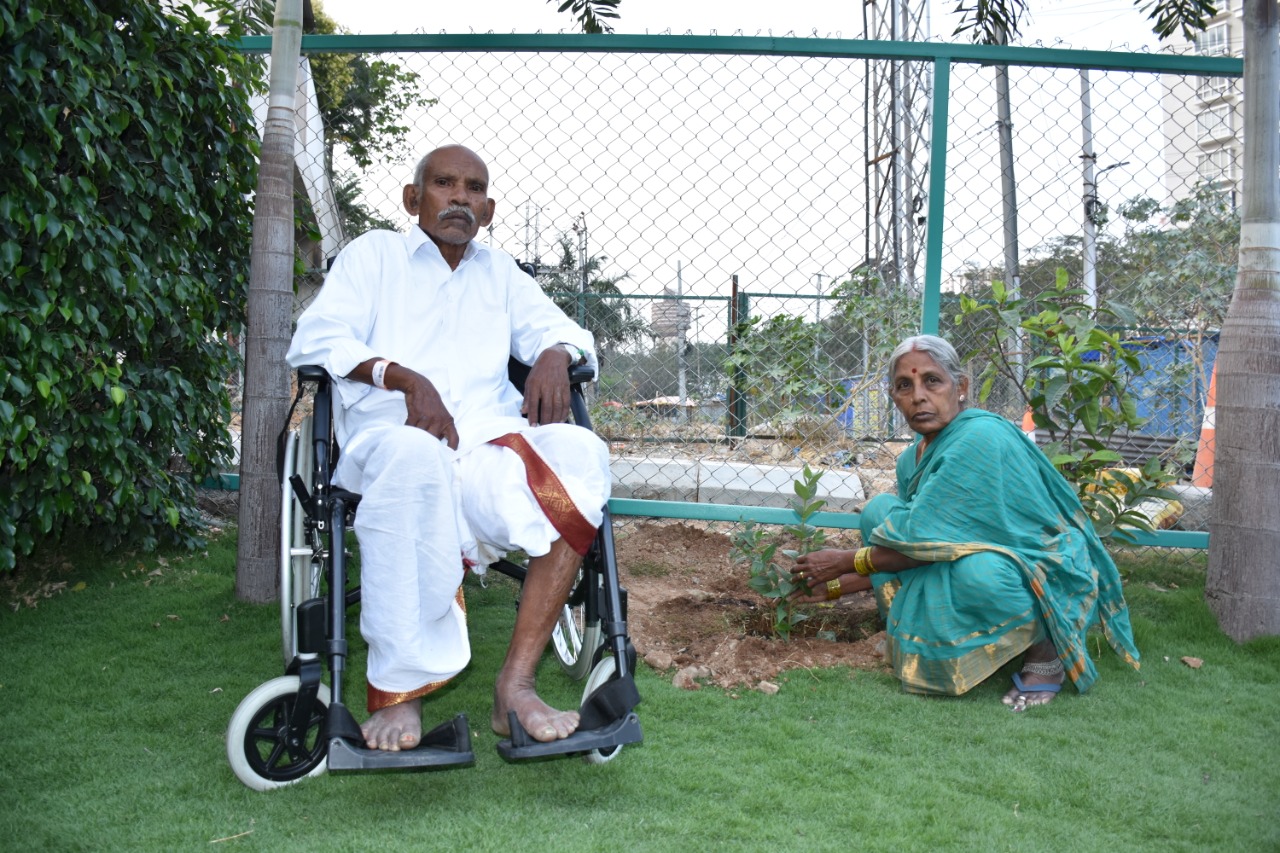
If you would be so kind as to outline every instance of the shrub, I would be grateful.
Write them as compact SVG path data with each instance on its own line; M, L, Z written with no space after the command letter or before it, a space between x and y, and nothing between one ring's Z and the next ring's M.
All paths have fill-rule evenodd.
M989 298L981 302L964 294L957 322L972 333L987 363L978 379L978 399L985 403L998 376L1018 387L1037 427L1048 431L1050 441L1042 448L1057 469L1074 485L1101 538L1129 540L1128 529L1152 530L1152 525L1142 509L1143 502L1153 498L1170 499L1177 497L1164 487L1176 477L1163 460L1152 456L1141 468L1117 470L1124 458L1107 443L1114 437L1143 426L1146 419L1140 417L1128 384L1142 369L1136 353L1126 346L1121 333L1101 324L1103 319L1121 328L1136 321L1129 307L1113 301L1093 309L1083 301L1083 292L1070 286L1065 269L1058 270L1054 289L1020 298L999 281L992 282Z
M239 359L230 340L243 326L257 147L245 86L250 61L228 48L203 17L184 5L118 1L0 0L0 51L10 58L0 84L0 135L7 165L0 172L0 506L0 568L10 568L42 538L85 527L106 546L124 541L147 548L161 539L191 541L195 534L193 481L213 472L230 455L228 378L234 375Z

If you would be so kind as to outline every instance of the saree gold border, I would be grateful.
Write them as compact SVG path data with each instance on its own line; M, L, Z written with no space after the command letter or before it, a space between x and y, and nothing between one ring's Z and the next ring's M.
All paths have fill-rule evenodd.
M596 530L581 514L572 500L567 490L551 468L537 453L524 437L518 433L510 433L493 439L490 443L508 448L517 454L525 464L527 481L533 494L552 525L576 553L585 556L595 536Z
M939 562L949 562L960 557L983 551L999 553L1013 560L1023 573L1033 594L1040 605L1040 616L1044 621L1069 678L1081 690L1087 689L1092 682L1081 684L1081 677L1085 675L1088 665L1083 639L1087 626L1081 625L1074 626L1082 638L1080 646L1072 642L1072 637L1060 635L1061 623L1067 623L1066 615L1050 608L1043 584L1043 572L1037 565L1028 563L1015 552L1007 548L979 543L962 544L938 542L911 543L885 540L876 543L899 550L917 559ZM1104 634L1112 648L1127 662L1136 669L1139 663L1113 641L1105 620L1101 620ZM1089 594L1083 612L1090 612L1098 595L1096 591ZM882 613L887 617L892 596L889 592ZM1054 618L1047 616L1052 610Z
M379 710L431 694L442 688L453 679L449 678L427 684L414 690L394 692L381 690L371 684L367 684L366 706L369 713L373 713ZM465 598L463 589L460 585L455 596L455 601L461 608L465 618L466 610Z
M891 636L886 644L890 659L905 691L912 693L940 695L962 695L988 678L1032 645L1041 632L1035 623L1017 628L998 640L960 657L947 660L928 660L917 654L903 652Z
M1030 608L1006 620L1002 623L985 630L972 632L949 643L943 644L931 643L923 638L912 635L903 635L902 639L922 645L930 645L935 648L946 648L961 645L983 636L1004 631L1009 625L1019 622L1029 622L1038 620L1039 614Z

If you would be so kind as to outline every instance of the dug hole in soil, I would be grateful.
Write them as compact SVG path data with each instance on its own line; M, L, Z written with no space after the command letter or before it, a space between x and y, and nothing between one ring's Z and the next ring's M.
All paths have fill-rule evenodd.
M638 654L652 668L671 676L675 685L693 690L705 683L726 689L745 688L776 692L779 674L788 670L840 666L885 672L884 637L874 599L869 592L847 595L830 604L801 606L811 616L794 627L789 641L772 636L769 614L774 604L749 588L749 567L734 563L730 536L685 522L643 522L616 529L616 552L620 579L627 592L627 627ZM827 547L853 548L858 541L839 535L828 537Z

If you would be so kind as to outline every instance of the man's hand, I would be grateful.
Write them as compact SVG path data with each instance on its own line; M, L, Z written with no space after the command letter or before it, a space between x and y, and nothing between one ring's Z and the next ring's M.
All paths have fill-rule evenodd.
M570 412L568 371L570 360L569 354L559 345L548 348L541 353L532 367L525 383L524 400L521 411L525 414L531 426L564 422Z
M451 449L457 450L459 439L452 416L443 403L433 384L424 376L398 365L394 365L388 370L387 385L389 389L403 391L408 412L406 420L407 425L417 427L446 442ZM393 380L391 375L393 371L398 372Z
M459 439L452 417L433 385L425 376L394 362L387 367L383 376L383 382L387 390L401 391L404 395L408 412L406 420L407 425L417 427L446 442L451 449L458 449ZM346 378L373 385L373 367L380 359L372 358L358 365Z

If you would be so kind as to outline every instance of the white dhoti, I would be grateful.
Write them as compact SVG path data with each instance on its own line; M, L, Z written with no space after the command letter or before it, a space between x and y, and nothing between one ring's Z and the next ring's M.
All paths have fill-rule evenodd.
M553 542L562 536L563 518L548 519L546 469L536 464L528 471L519 454L508 447L482 443L458 454L425 431L404 425L372 424L361 430L343 451L334 482L362 495L354 525L361 549L362 633L369 647L367 671L370 711L427 694L456 675L469 661L470 651L460 590L465 560L479 571L509 550L521 550L534 557L548 553ZM550 493L568 497L564 508L581 526L599 527L611 487L607 446L590 431L567 423L515 429L552 472ZM543 480L529 473L535 468L543 471ZM564 515L551 506L552 515Z

